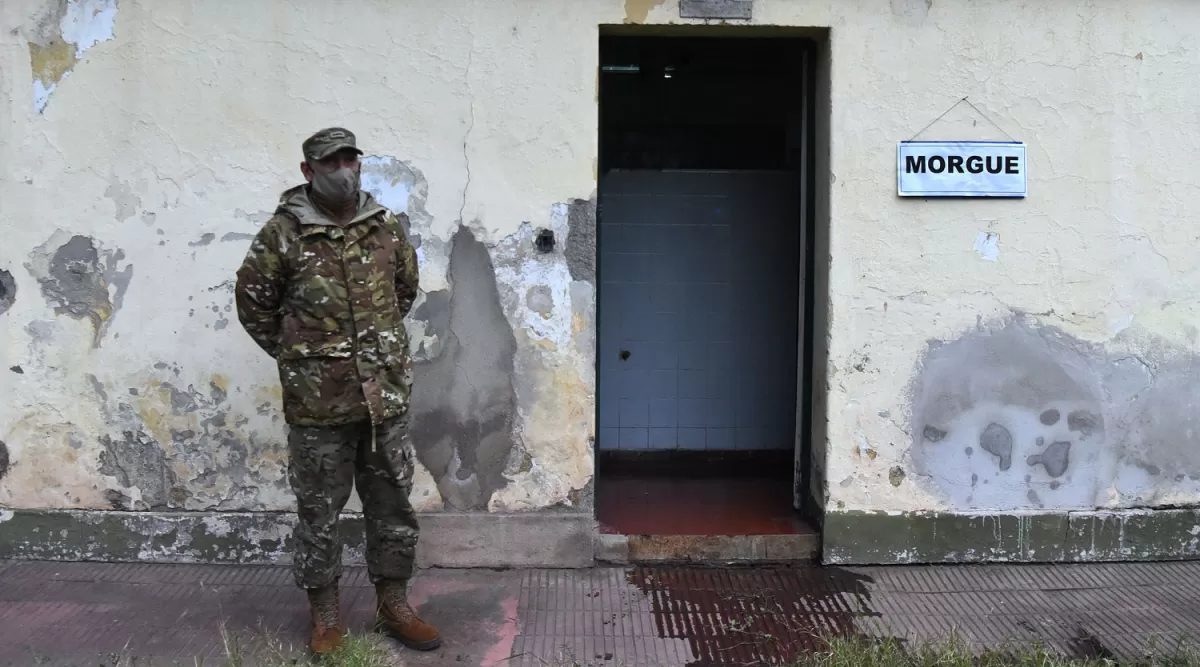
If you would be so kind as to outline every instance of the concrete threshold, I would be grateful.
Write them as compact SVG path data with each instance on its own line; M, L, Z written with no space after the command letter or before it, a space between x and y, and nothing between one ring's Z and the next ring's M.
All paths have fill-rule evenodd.
M713 564L754 564L811 562L818 556L819 536L814 534L700 536L696 535L631 535L597 534L595 560L600 563L618 565L666 563Z

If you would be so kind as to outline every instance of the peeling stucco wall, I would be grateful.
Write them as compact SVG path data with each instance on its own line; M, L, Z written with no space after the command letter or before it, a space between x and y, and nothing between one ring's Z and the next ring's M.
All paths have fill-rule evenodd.
M420 511L589 511L592 473L594 255L594 53L581 49L548 66L511 68L579 12L565 7L523 18L509 8L480 5L459 16L433 7L362 5L357 43L378 45L344 50L328 31L345 16L317 2L305 7L259 4L234 17L225 8L127 0L19 0L0 7L0 121L0 197L7 241L0 245L0 350L5 400L0 407L0 506L15 508L228 512L289 510L294 504L286 480L285 434L275 367L244 335L233 312L232 279L254 233L269 218L281 191L299 180L299 142L314 129L335 124L353 127L366 151L363 185L394 211L407 213L420 262L422 290L408 322L417 369L412 428L419 461L412 498ZM534 249L534 233L552 229L558 241L549 254Z
M541 1L534 12L497 2L358 4L353 45L342 37L347 8L318 2L195 3L176 0L5 0L0 7L0 356L0 505L12 508L282 510L290 508L275 369L241 331L232 312L232 278L252 235L271 214L279 192L298 180L299 141L315 128L336 124L353 127L368 154L363 182L386 206L408 213L421 264L422 291L409 321L418 374L413 417L420 463L413 498L423 510L587 510L593 470L597 25L682 22L676 0ZM820 505L836 510L1017 511L1196 503L1200 453L1186 396L1195 396L1199 273L1192 258L1197 234L1185 219L1200 201L1196 76L1200 8L1178 1L1066 3L756 0L752 24L829 27L827 153L818 209L831 221L817 258L829 262L820 314L829 346L817 355L829 392L818 397ZM965 96L987 116L962 105L927 129L921 138L1019 139L1029 143L1031 197L1022 201L918 201L895 197L895 148ZM555 248L543 254L533 244L541 229L554 232ZM1015 361L999 370L989 355L1003 353Z

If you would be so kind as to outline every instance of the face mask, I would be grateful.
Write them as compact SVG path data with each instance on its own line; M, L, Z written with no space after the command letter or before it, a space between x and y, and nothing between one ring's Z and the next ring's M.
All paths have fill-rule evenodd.
M314 168L312 184L313 190L321 200L331 203L341 204L350 202L358 193L360 182L360 174L355 170L347 167L343 167L331 172L323 172Z

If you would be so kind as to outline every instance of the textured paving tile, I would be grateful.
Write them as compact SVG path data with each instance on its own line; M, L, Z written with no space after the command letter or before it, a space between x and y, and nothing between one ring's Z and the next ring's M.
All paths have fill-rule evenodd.
M1157 636L1162 647L1181 637L1200 636L1200 562L1119 565L720 569L652 567L626 569L495 571L430 570L414 580L411 599L424 616L442 628L447 642L441 651L425 655L395 649L396 665L606 665L649 666L778 664L814 645L817 636L831 634L899 637L914 642L944 639L952 634L980 645L1039 642L1072 656L1133 656ZM217 658L224 652L219 627L253 643L268 635L294 647L304 644L307 619L304 597L283 568L0 562L0 665L32 665L36 655L52 659L47 664L96 667L104 655L122 652L142 657L142 665L194 664L193 657ZM364 631L372 619L373 592L364 571L355 569L344 577L343 600L352 630Z

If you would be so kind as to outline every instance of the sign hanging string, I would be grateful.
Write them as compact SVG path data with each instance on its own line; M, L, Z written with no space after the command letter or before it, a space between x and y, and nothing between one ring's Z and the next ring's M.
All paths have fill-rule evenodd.
M975 105L969 101L968 97L964 96L948 108L940 115L931 121L925 126L906 141L911 141L915 139L959 106L964 103L971 107L976 113L1011 141L1017 141L1014 137L1008 133L999 125Z

